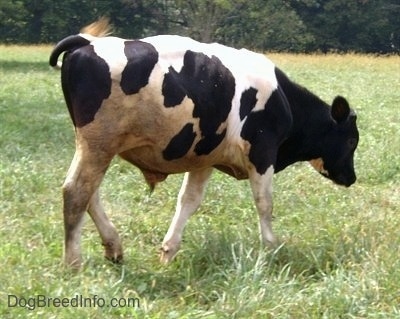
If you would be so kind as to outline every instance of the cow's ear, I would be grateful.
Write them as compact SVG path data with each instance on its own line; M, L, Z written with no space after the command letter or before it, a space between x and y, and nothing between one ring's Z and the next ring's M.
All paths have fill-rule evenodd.
M346 99L340 96L337 96L333 101L331 109L331 114L334 120L339 123L346 120L348 117L350 113L350 108L348 103Z

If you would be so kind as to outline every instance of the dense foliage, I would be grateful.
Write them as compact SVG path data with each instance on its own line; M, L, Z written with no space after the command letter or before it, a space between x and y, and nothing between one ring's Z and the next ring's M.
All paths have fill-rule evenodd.
M42 0L0 0L0 43L45 43L54 42L67 35L77 33L80 27L91 22L100 16L109 16L118 34L126 37L135 38L163 33L173 33L190 36L203 41L217 41L234 46L263 50L304 52L315 51L349 51L387 53L400 51L400 6L397 0L221 0L74 0L64 1Z

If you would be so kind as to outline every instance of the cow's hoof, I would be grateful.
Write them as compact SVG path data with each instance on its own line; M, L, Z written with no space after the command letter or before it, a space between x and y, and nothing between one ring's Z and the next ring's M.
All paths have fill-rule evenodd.
M119 264L123 262L123 256L122 254L118 255L116 255L110 256L105 254L104 257L108 260L115 264Z
M179 247L174 247L176 248L171 247L167 244L164 244L160 249L161 254L160 255L160 262L164 264L169 264L175 257L179 249Z
M105 250L104 253L104 257L114 263L121 263L123 260L123 254L121 245L119 244L116 245L111 242L107 242L102 244Z
M82 262L81 258L76 258L72 259L68 258L64 258L64 264L67 269L72 271L74 272L78 272L82 267Z
M276 239L272 241L267 241L264 243L265 247L266 247L273 250L280 246L278 239L277 241Z

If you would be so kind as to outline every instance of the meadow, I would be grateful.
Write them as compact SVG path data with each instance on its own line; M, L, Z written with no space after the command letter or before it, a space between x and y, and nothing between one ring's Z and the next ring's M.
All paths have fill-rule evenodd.
M357 113L360 139L355 159L358 181L350 189L337 186L320 176L306 163L297 163L274 177L274 228L282 243L276 250L267 250L260 245L257 219L248 181L237 181L226 175L215 172L201 207L189 222L185 231L182 250L172 264L163 267L158 260L158 250L173 214L182 175L171 176L151 194L138 170L119 159L114 160L102 185L101 192L108 214L116 225L123 240L125 259L123 265L115 265L105 260L97 231L88 217L85 225L82 242L84 266L80 272L72 273L62 265L63 233L61 187L74 152L73 128L62 96L59 73L47 65L51 46L0 46L0 263L0 318L7 318L272 318L400 318L400 312L400 103L400 56L347 55L311 55L270 54L270 58L293 79L305 86L329 103L338 94L345 96ZM53 298L51 302L44 305L43 298ZM77 298L84 298L85 304L78 304Z

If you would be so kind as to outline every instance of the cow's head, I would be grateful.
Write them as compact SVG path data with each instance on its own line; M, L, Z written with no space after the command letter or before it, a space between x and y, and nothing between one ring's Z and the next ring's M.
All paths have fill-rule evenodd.
M321 150L322 157L311 161L311 165L324 176L330 179L340 185L350 186L356 181L356 177L353 160L355 150L357 146L359 138L359 134L356 124L356 114L350 108L348 103L345 98L338 96L334 99L331 108L331 113L334 123L331 128L322 139Z

